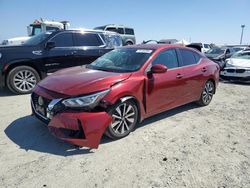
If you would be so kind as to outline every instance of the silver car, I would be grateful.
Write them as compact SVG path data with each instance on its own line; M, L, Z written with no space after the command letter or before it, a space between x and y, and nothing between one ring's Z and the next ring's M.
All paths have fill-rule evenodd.
M95 27L94 30L99 30L110 31L114 32L119 33L122 39L123 43L123 45L132 45L136 44L136 40L134 30L133 28L128 27L121 25L109 24L111 25L106 25L98 27Z
M234 54L230 59L226 60L226 64L225 68L221 71L221 78L225 80L234 81L249 82L250 84L250 50L243 50L245 51L240 51Z

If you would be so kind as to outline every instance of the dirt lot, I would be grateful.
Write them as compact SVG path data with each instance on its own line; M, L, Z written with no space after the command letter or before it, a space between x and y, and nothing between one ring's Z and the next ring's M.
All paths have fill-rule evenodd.
M250 187L250 85L231 84L221 83L213 100L209 106L200 108L193 104L189 104L145 120L135 131L126 138L116 141L112 141L104 137L98 150L90 150L85 148L77 149L70 145L52 137L44 124L30 116L29 95L15 96L6 91L0 91L0 187L117 187L210 187Z

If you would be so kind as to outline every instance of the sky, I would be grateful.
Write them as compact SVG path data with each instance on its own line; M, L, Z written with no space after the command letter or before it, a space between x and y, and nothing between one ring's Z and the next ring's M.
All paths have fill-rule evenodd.
M87 0L43 0L39 1L31 0L0 0L0 41L13 37L23 36L27 36L27 26L35 20L41 18L57 21L68 20L72 28L94 28L94 27L112 23L117 24L121 24L135 28L137 42L139 43L144 40L154 39L156 40L174 38L179 40L183 39L193 42L205 42L219 44L239 44L242 24L246 25L244 30L243 43L250 44L250 0L153 0Z

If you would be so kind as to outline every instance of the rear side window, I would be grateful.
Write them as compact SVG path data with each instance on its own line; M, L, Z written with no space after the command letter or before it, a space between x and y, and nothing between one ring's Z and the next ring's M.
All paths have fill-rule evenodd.
M193 52L195 59L196 63L198 63L200 61L201 57L198 53Z
M175 49L170 49L166 50L162 52L159 53L157 57L153 60L152 65L159 64L160 64L164 65L168 67L168 69L170 69L178 67L178 61Z
M195 57L194 52L193 52L189 50L184 49L180 49L180 51L182 59L182 66L186 66L196 64L197 62Z
M75 33L76 42L75 40L76 46L98 46L103 45L103 44L97 34L89 33Z
M73 46L73 41L72 34L70 33L61 33L55 36L55 37L50 40L54 42L55 42L55 46L58 47L69 47Z
M125 34L130 35L134 35L134 30L129 28L125 28Z

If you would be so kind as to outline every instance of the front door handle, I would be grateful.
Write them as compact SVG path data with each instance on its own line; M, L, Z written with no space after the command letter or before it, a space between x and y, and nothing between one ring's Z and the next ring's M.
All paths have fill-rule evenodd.
M184 76L182 74L178 73L176 77L178 79L180 79Z

